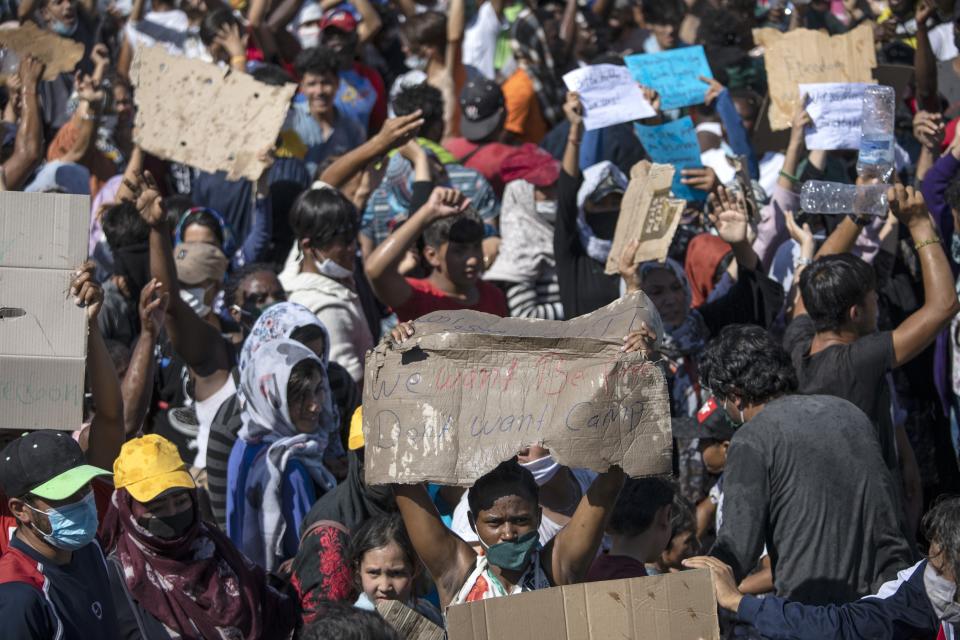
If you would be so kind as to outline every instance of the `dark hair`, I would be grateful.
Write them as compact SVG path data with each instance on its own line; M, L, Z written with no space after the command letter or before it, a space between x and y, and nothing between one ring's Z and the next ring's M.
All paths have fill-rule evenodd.
M954 178L949 182L944 194L944 198L949 207L955 211L960 211L960 178Z
M164 207L167 213L167 219L171 229L176 227L180 220L187 211L195 206L189 194L174 194L163 199Z
M296 640L402 640L400 634L383 619L379 614L357 608L345 602L323 601L319 607L317 618L312 622L301 628L295 635Z
M690 501L678 492L674 494L672 505L671 524L671 540L681 533L690 532L696 533L697 525L696 527L695 507Z
M320 46L309 48L301 51L295 58L294 67L296 74L302 79L307 73L321 76L328 75L338 76L339 72L339 64L337 54L331 49L325 46Z
M147 242L149 238L150 228L142 219L134 203L127 201L123 201L110 206L102 213L101 223L104 234L111 249L116 249L141 244Z
M467 494L469 508L474 517L478 517L480 511L489 509L499 499L506 496L515 495L527 500L534 504L539 506L539 488L531 472L523 467L514 459L510 459L501 463L494 469L478 479L469 489Z
M753 46L752 34L749 26L745 24L741 17L729 9L713 9L705 13L697 30L696 39L697 43L702 45L709 51L729 47L748 50Z
M401 116L410 114L421 109L424 122L421 128L421 132L437 132L441 135L444 123L444 103L442 93L436 88L424 82L420 84L403 88L393 99L393 108L396 115Z
M293 82L293 79L286 70L277 65L264 63L259 65L250 75L257 81L273 86L282 86L285 84Z
M224 301L227 306L235 304L242 304L242 300L238 302L236 297L246 279L256 273L269 273L276 276L277 272L273 265L266 263L249 263L230 273L224 285Z
M190 225L198 225L210 229L214 234L221 249L223 248L224 240L224 233L220 221L217 217L205 208L198 208L185 214L182 220L181 231L182 236Z
M381 548L395 542L401 549L412 571L418 566L418 558L405 528L403 520L399 513L375 515L363 523L353 534L350 545L349 556L349 562L355 574L359 575L359 568L364 555L371 550Z
M324 339L325 343L329 339L323 328L316 324L306 324L298 327L292 331L289 337L290 339L305 345L318 339Z
M430 45L438 47L443 51L447 44L447 17L442 13L435 11L427 11L427 12L415 15L407 19L400 27L401 35L410 43L417 46Z
M201 41L205 46L210 47L214 42L220 30L227 25L232 25L241 26L239 22L229 8L222 7L212 11L205 15L201 23L199 33Z
M667 479L654 477L635 479L628 479L622 488L613 510L608 528L612 533L630 536L636 536L646 531L651 525L658 510L674 502L675 486Z
M356 207L340 191L325 188L307 190L296 199L289 213L289 223L297 239L310 239L317 248L324 248L339 240L349 241L357 235L359 225Z
M851 254L837 254L822 257L816 260L801 273L799 284L804 305L817 331L837 330L847 322L849 307L863 303L867 294L876 289L876 277L873 268L861 259Z
M438 219L430 223L424 230L422 234L422 241L425 246L430 246L438 249L446 242L462 243L473 243L482 241L484 236L484 225L482 220L476 212L471 209L463 213Z
M750 403L766 401L780 395L793 392L797 387L797 377L789 356L779 343L773 339L767 331L756 325L728 325L706 347L699 362L701 383L707 387L721 400L735 394Z
M960 582L960 496L944 496L924 515L922 522L922 529L927 540L931 543L936 543L940 548L939 553L943 555L943 565L948 566L953 571L955 584Z
M684 0L645 0L642 4L642 11L645 22L649 24L670 25L679 25L683 20L687 12L687 10Z
M322 365L312 358L305 358L293 366L288 380L287 389L287 402L290 407L301 404L304 398L313 391L314 386L312 378L318 373L322 376L325 375Z

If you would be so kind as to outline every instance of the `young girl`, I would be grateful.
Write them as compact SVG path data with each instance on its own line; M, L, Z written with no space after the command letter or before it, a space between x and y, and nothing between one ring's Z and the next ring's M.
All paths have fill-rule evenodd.
M392 514L376 516L363 523L353 536L350 546L350 562L360 595L354 605L363 609L376 610L376 603L380 600L398 600L436 624L443 626L443 617L433 604L414 595L417 579L420 574L420 564L403 524L403 520L397 512Z

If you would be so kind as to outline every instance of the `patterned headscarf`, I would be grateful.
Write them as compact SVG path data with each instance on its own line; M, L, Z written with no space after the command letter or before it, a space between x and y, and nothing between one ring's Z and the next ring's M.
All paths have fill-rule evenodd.
M523 69L530 79L540 104L542 114L551 127L563 119L562 105L566 96L558 80L554 61L548 45L545 33L534 12L528 8L524 8L518 15L512 30L511 46L519 67Z
M535 282L543 270L555 266L553 243L554 223L537 213L534 186L525 180L514 180L506 185L501 209L500 226L502 240L497 259L491 268L484 275L484 279L512 283Z

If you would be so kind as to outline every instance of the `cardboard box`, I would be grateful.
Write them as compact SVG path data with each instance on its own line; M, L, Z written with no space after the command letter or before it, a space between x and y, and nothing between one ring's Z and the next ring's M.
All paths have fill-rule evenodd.
M90 196L9 192L0 194L0 428L76 430L81 426L86 346L86 314L68 294L73 271L86 260L90 204Z
M509 638L528 640L604 640L612 639L649 640L719 640L719 632L716 602L709 570L696 570L651 577L590 583L559 587L450 607L447 611L448 640L499 640Z

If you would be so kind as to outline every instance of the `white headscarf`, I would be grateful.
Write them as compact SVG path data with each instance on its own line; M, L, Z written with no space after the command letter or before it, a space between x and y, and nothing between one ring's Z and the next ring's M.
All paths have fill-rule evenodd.
M590 257L599 262L606 263L613 241L597 238L587 222L584 206L588 199L595 194L605 182L612 181L622 193L626 191L629 180L612 162L604 161L591 166L583 171L583 181L578 191L577 196L578 213L577 222L580 239L584 249Z
M501 243L498 256L491 269L484 274L484 279L512 283L535 282L544 270L555 266L553 243L554 223L547 220L536 212L535 186L525 180L519 179L506 184L503 195L500 219Z

